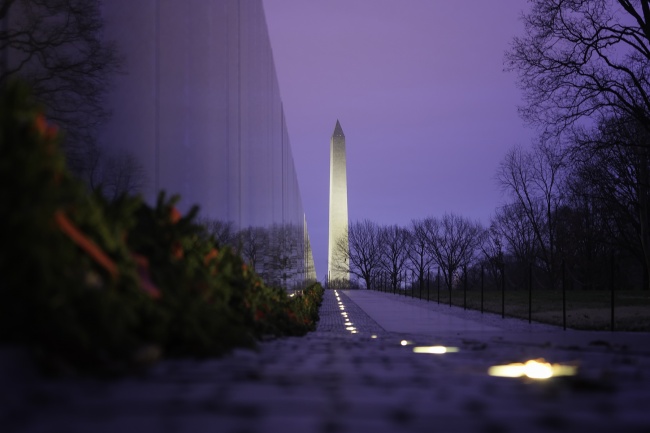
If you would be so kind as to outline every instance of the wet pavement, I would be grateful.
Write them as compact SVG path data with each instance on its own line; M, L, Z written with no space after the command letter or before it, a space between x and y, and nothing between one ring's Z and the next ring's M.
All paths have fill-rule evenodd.
M256 351L238 350L218 360L164 360L140 376L108 381L93 379L43 380L28 366L20 352L5 349L0 352L0 432L293 432L397 432L401 431L540 432L545 431L650 432L650 334L572 331L445 306L386 293L327 290L317 331L304 337L279 339L261 343ZM543 380L489 376L488 371L491 366L542 358L552 363L564 363L578 368L577 375ZM415 346L445 346L448 353L414 353Z

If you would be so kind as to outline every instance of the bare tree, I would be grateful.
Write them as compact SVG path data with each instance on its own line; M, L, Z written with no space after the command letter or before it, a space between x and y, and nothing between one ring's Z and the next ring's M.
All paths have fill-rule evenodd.
M209 235L214 239L219 247L223 247L227 245L233 247L237 247L237 236L235 224L231 221L225 221L214 219L204 219L198 222L204 226Z
M396 225L379 227L380 257L380 268L388 274L392 289L395 290L399 287L408 257L409 239L407 230Z
M493 222L485 233L485 238L479 247L482 252L484 257L483 262L483 266L487 267L488 274L492 279L494 286L497 287L499 283L499 278L504 270L505 262L505 257L503 243L504 238Z
M302 276L304 275L303 262L303 237L302 230L297 226L290 224L275 224L270 227L268 237L269 241L265 259L265 270L263 274L264 279L271 284L288 288L292 285L302 282Z
M435 218L428 218L424 221L429 251L440 268L447 286L451 290L454 281L461 269L471 264L485 236L485 232L480 224L452 213L444 215L441 219Z
M237 236L238 238L239 248L241 253L244 258L252 268L259 272L262 270L261 268L264 262L264 258L267 254L267 250L269 246L269 235L268 230L262 227L247 227L239 232Z
M92 192L100 192L106 199L113 200L124 194L133 195L140 191L144 185L146 180L146 172L143 166L137 158L130 152L122 152L115 155L111 155L95 144L90 144L84 156L83 172L77 174L85 180L87 185Z
M75 173L81 173L84 169L86 154L94 143L97 127L109 114L105 108L104 100L110 77L119 70L121 62L114 44L103 39L102 31L101 0L3 0L0 6L0 52L2 56L0 67L0 83L5 83L13 77L20 77L30 83L38 100L46 106L48 117L66 131L64 144L70 165Z
M544 126L550 131L561 132L581 119L601 119L624 114L650 130L650 67L650 0L531 0L532 6L530 13L524 15L525 33L523 37L515 38L511 48L506 54L506 68L517 72L526 103L522 110L523 117L529 121Z
M525 215L535 235L537 242L541 260L553 283L556 275L556 239L558 210L562 203L563 195L561 190L565 155L559 148L551 146L544 142L539 141L529 153L517 146L508 152L498 168L497 179L504 191L512 195Z
M433 261L433 256L428 253L426 231L423 220L412 220L408 233L409 240L408 244L407 253L410 265L417 275L420 286L421 286L427 271Z
M381 247L379 226L368 219L350 224L348 230L348 246L343 242L337 243L336 248L340 256L344 258L343 263L344 270L364 281L367 289L370 289L373 285L375 277L380 265L381 255Z
M572 204L575 211L581 208L583 217L590 231L607 230L606 243L635 256L643 266L646 281L645 286L650 286L648 271L650 267L650 133L636 121L617 118L601 122L596 130L585 132L576 136L572 154L575 169L569 185L572 196ZM594 238L594 243L600 241Z
M101 161L100 173L101 179L99 182L99 186L102 192L108 199L115 200L120 196L125 194L130 195L136 194L144 186L145 174L144 168L132 153L125 152L115 156L104 157Z
M501 238L507 253L513 256L516 261L523 264L535 262L538 253L537 240L533 226L524 207L518 200L513 203L498 207L492 219L490 229L494 237Z

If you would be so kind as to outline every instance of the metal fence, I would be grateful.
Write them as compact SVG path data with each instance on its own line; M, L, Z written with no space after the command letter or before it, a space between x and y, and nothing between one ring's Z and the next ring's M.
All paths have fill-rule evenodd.
M437 269L428 269L421 278L414 272L404 272L396 279L391 279L385 274L378 274L371 289L448 305L498 314L502 317L515 317L527 320L557 325L565 328L620 331L650 331L650 289L632 289L623 284L617 272L618 268L612 259L609 269L601 273L598 283L581 281L563 262L552 279L547 272L532 265L463 268L449 288ZM397 279L398 284L390 284Z

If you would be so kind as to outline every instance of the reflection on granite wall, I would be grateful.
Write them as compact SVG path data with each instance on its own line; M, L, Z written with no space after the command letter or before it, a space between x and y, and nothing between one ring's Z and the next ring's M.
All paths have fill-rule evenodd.
M106 21L106 37L117 41L125 59L125 73L117 78L109 100L114 114L101 137L104 145L132 153L143 166L146 176L143 194L151 202L160 190L182 194L181 210L186 210L194 204L201 205L201 217L229 227L238 236L231 236L229 242L241 249L246 249L243 239L248 231L264 231L269 242L263 257L255 262L256 268L270 279L288 286L296 282L315 277L300 194L261 0L112 0L104 2L103 11Z

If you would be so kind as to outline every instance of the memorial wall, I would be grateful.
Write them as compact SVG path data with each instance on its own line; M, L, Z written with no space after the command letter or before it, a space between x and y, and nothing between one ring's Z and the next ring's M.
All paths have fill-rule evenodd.
M106 37L116 41L124 59L124 73L116 77L109 101L113 116L100 135L101 145L114 151L130 153L143 169L141 190L148 201L154 201L159 191L181 194L180 211L187 211L194 203L200 206L200 218L211 221L222 232L237 233L226 240L242 253L269 282L289 287L306 279L316 279L297 177L261 0L110 0L103 3Z

